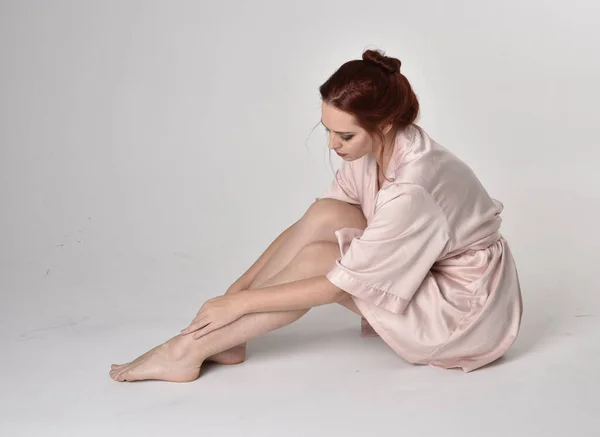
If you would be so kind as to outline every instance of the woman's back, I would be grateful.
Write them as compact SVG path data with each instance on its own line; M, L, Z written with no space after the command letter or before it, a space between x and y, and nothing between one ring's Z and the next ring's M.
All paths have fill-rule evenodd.
M360 204L369 224L365 230L340 229L337 234L342 257L328 275L329 279L352 294L358 307L375 330L396 352L411 362L444 367L461 367L466 370L475 369L501 356L516 338L520 324L522 309L517 271L508 245L500 233L502 204L490 196L470 168L445 148L430 138L422 128L412 125L397 134L394 150L386 170L387 182L377 191L377 163L370 155L344 164L325 196Z

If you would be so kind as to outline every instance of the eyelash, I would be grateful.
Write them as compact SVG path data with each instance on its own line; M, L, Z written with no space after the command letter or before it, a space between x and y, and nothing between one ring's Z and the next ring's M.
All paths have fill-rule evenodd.
M353 137L353 135L345 137L341 137L342 141L348 141L352 139ZM331 132L327 129L325 129L327 134L328 134Z

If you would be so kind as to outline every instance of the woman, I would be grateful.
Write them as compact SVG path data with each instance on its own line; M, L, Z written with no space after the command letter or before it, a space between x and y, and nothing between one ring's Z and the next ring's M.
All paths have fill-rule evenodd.
M376 334L399 355L411 363L471 371L500 358L513 343L518 333L522 314L522 301L517 271L509 247L499 232L503 205L489 196L469 167L429 137L415 122L420 107L411 86L400 70L401 61L367 49L362 58L345 63L320 88L322 100L322 123L329 133L329 145L344 161L327 193L313 203L301 219L284 231L255 263L221 296L208 300L188 327L175 337L128 364L111 366L110 376L117 381L156 379L182 382L196 379L205 360L232 365L245 360L246 341L295 322L314 306L339 302L362 317L363 335Z

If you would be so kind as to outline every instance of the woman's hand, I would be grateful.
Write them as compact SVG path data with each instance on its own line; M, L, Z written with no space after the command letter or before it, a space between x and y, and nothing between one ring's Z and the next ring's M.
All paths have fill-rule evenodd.
M206 301L199 311L194 319L189 326L180 332L185 335L197 331L192 338L197 339L228 324L233 322L244 315L243 293L236 293L234 294L219 296Z

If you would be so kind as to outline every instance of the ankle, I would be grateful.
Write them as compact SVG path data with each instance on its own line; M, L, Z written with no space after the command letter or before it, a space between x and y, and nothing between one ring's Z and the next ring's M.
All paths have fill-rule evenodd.
M194 340L192 335L181 335L181 334L174 337L165 343L164 344L169 355L172 360L179 361L189 358L190 353L193 348L193 344Z

